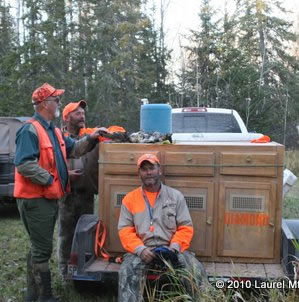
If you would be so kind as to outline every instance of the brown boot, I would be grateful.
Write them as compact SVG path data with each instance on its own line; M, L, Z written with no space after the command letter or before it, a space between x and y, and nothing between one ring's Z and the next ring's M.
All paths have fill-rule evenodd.
M29 251L27 255L27 277L26 275L27 283L27 289L25 298L24 302L34 302L38 300L38 287L35 281L33 270L32 258L31 251Z
M53 297L52 293L51 280L51 274L49 268L48 263L39 263L33 265L34 269L35 280L37 281L39 292L38 302L62 302L57 298Z
M52 293L51 280L51 275L50 271L46 271L48 272L40 272L41 281L42 287L42 291L40 296L38 302L59 302L61 301L57 298L53 297Z

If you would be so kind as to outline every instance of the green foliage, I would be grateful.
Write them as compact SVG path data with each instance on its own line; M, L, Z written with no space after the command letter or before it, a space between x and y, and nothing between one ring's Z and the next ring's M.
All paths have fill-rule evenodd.
M187 68L182 69L181 74L180 91L184 98L180 103L184 106L204 105L236 109L244 119L249 130L254 130L270 135L273 140L292 146L296 145L294 138L297 133L296 128L298 112L298 59L290 54L289 47L295 40L295 36L291 30L292 23L287 21L285 11L282 7L283 1L254 0L235 1L236 9L232 14L225 13L220 20L215 20L215 13L211 6L211 0L201 0L201 10L199 14L200 22L200 29L191 31L192 44L187 49L190 55L187 64ZM176 99L171 103L176 104Z
M166 49L157 51L158 37L152 23L141 11L141 0L109 0L105 1L85 0L62 1L54 0L47 1L43 0L34 1L30 0L24 0L21 20L23 33L14 45L8 42L14 40L9 37L15 34L12 24L13 19L9 13L9 8L5 6L0 7L6 13L1 15L4 27L0 27L0 36L4 41L0 45L6 45L5 55L1 53L1 63L5 68L0 68L6 72L5 77L0 75L0 115L31 115L32 111L30 96L36 87L47 81L56 87L65 89L64 104L82 99L87 99L89 108L88 120L92 126L97 125L109 126L111 124L119 124L130 130L139 128L139 121L135 117L139 115L140 99L144 97L158 101L165 99L166 84L165 79L167 75L166 68L167 53ZM18 106L14 105L18 99Z
M88 100L89 110L87 118L89 126L118 124L130 131L139 129L140 99L146 97L153 103L162 103L169 102L175 107L203 105L213 107L233 108L239 111L249 129L270 135L272 139L292 147L296 147L298 134L296 128L299 110L298 96L299 92L299 63L295 56L291 55L290 49L296 38L291 29L292 24L288 21L282 0L275 1L265 0L235 0L235 11L228 13L226 9L223 15L212 7L212 0L201 0L201 7L199 13L200 27L192 29L188 45L184 48L189 58L179 74L178 83L167 83L168 72L166 67L171 53L165 46L163 26L156 28L153 20L143 12L141 0L74 0L70 1L48 0L18 0L22 5L19 20L12 13L7 1L0 1L0 116L30 116L32 112L30 96L35 88L46 81L59 88L66 89L63 104L84 99Z

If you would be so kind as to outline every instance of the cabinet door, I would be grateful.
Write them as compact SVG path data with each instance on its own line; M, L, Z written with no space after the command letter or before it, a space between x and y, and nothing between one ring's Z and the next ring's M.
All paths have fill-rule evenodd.
M274 242L276 226L275 223L275 214L274 210L276 206L276 185L271 183L229 182L220 182L219 200L217 206L218 210L218 256L261 258L270 259L274 257Z
M216 223L213 219L213 211L214 189L214 183L205 181L188 181L173 179L166 179L165 184L178 190L183 194L187 203L192 220L194 229L194 233L190 249L192 251L198 256L211 256L212 250L212 243L213 225Z
M100 219L102 219L106 226L107 231L105 243L105 247L107 251L112 252L125 252L121 245L118 233L118 223L122 201L122 200L127 193L135 189L140 186L140 181L137 177L133 177L130 179L111 178L105 177L104 182L103 188L100 193L103 193L99 197L99 215Z

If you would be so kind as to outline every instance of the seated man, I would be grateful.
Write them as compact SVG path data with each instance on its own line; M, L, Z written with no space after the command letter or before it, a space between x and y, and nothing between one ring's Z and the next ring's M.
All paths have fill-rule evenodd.
M129 193L123 198L118 227L120 239L124 249L129 252L125 256L119 272L119 278L118 301L123 302L137 302L142 301L143 293L142 285L145 281L146 271L156 258L157 253L154 251L159 247L168 248L171 254L176 254L179 266L193 272L199 286L201 279L205 274L203 267L192 254L186 251L189 247L193 234L193 228L191 218L183 195L178 191L161 183L161 174L160 163L157 157L151 154L144 154L138 160L137 164L140 177L143 185Z

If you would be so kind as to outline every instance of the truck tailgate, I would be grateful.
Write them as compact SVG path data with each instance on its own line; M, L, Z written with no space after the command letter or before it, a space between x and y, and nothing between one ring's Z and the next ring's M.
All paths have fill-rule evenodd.
M115 263L111 263L107 261L99 259L98 259L91 263L91 265L86 268L86 272L90 273L95 272L104 272L102 273L111 272L118 272L120 267L120 264Z
M283 279L286 275L281 264L263 264L241 263L228 263L206 262L202 262L202 263L206 270L206 271L210 281L214 278L228 278L261 279Z
M210 282L214 279L222 278L227 279L233 278L256 279L266 280L273 279L283 279L286 275L281 264L263 264L241 263L229 263L207 262L202 262L202 263L206 270ZM119 272L120 264L110 263L104 260L99 259L94 261L91 265L86 268L86 273L115 273Z

